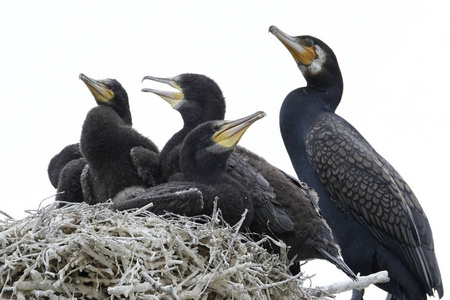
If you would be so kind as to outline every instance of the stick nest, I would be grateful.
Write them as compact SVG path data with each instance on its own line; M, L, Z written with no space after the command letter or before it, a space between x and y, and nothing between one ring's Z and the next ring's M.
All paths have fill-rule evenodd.
M21 220L0 221L0 298L17 299L106 299L300 299L309 299L302 286L309 279L300 273L295 277L290 274L287 261L269 253L261 246L263 240L255 242L248 236L238 232L241 222L232 227L224 222L216 210L211 218L206 216L191 218L170 214L158 216L144 209L124 212L111 211L108 203L91 206L84 204L70 204L58 209L55 202Z

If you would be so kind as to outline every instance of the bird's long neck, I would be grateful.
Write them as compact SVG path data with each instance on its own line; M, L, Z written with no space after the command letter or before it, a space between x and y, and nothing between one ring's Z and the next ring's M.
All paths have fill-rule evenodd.
M309 86L302 88L296 89L289 94L284 101L280 113L280 128L283 139L296 173L299 180L306 182L309 186L314 188L322 202L328 199L320 181L309 161L306 146L306 142L307 134L314 125L319 114L328 113L334 113L335 108L339 102L342 89L328 89L328 91L323 91ZM324 214L329 212L322 209ZM337 97L333 101L333 97Z
M311 87L304 87L295 90L288 94L282 105L280 112L280 129L284 143L296 172L299 179L309 183L313 180L317 180L317 178L307 178L314 173L308 159L306 148L306 136L312 125L315 121L319 113L330 110L327 107L327 102L323 99L329 97L334 93L329 92L327 93Z
M310 93L314 91L315 95L321 99L326 106L327 110L334 112L338 106L341 100L343 92L343 80L341 75L339 71L339 73L334 75L332 80L327 80L325 85L323 81L315 83L315 80L308 80L307 87L304 89L311 92Z
M224 181L224 177L226 176L225 170L226 166L226 160L222 160L219 156L217 159L221 162L215 161L213 163L209 162L205 162L205 164L199 165L199 163L192 165L188 168L181 166L182 171L184 176L186 180L198 182L204 184L208 184L220 182Z
M184 123L183 124L183 128L177 132L167 141L160 154L160 160L162 164L166 164L170 162L168 162L169 156L173 149L177 149L175 150L179 152L179 148L183 142L188 133L196 127L204 122L208 121L211 119L195 118L183 118Z
M187 181L193 181L205 184L215 183L223 181L226 175L226 171L227 161L231 153L221 153L216 155L204 152L205 153L198 152L194 149L188 149L182 148L180 156L180 166L184 176Z
M173 148L180 147L183 142L186 135L199 125L205 122L213 120L223 120L225 112L225 110L221 105L217 105L217 107L213 107L212 111L202 109L200 108L196 110L192 109L188 111L181 112L183 120L183 128L173 135L165 145L160 154L160 159L163 164L167 162L167 157Z
M80 141L80 148L83 155L90 164L94 161L102 162L108 159L109 156L114 154L113 153L111 144L115 141L113 137L118 137L117 130L122 126L127 126L114 109L108 106L100 105L95 107L88 113L82 128L82 133ZM91 167L95 169L95 163Z

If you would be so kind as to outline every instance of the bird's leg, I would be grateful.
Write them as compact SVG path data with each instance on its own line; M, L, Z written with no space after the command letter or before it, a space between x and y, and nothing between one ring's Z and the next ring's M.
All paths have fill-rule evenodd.
M352 296L351 300L363 300L364 291L365 291L364 289L360 290L358 290L354 289L352 292Z
M301 266L300 262L296 261L298 262L294 262L289 268L290 271L293 276L294 276L301 272Z
M84 202L85 202L91 205L95 204L95 199L92 188L91 184L91 180L89 170L89 166L90 165L86 164L83 169L81 174L80 179L82 190L83 198Z

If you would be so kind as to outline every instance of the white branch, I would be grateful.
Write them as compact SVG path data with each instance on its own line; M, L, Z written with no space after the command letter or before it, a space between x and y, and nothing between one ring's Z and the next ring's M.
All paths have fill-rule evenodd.
M162 292L171 295L173 300L178 300L178 298L176 294L172 285L163 286L161 283L156 281L150 276L148 274L144 272L140 272L140 275L144 277L145 280L151 284L154 289L158 292Z
M350 280L338 282L328 285L329 286L320 287L316 289L311 289L310 292L312 291L315 297L327 297L331 295L338 294L348 291L355 290L353 289L361 290L367 288L370 284L384 283L389 281L388 272L386 271L380 271L380 272L372 274L365 276L358 277L358 281L354 281Z

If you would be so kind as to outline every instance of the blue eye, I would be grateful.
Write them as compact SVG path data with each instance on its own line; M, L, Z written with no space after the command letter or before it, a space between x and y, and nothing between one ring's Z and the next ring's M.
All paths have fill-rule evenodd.
M312 47L314 45L314 41L310 39L309 38L306 42L306 44L308 47Z

